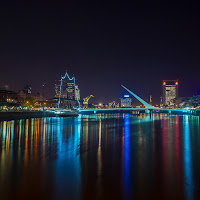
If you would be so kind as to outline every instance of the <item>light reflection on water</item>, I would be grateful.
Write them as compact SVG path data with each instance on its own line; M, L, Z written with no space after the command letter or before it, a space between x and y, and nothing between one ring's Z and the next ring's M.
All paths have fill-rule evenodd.
M0 122L0 199L25 199L29 198L58 199L64 198L73 199L175 199L199 199L200 193L200 174L199 170L200 166L200 128L198 116L190 116L164 115L156 114L151 117L143 114L138 116L122 114L89 115L85 115L74 118L53 118L31 119Z
M124 119L124 123L122 139L122 159L123 165L122 170L123 168L123 179L124 189L123 194L124 192L124 198L128 198L130 195L130 185L131 187L130 178L130 163L131 159L130 152L130 116L129 114L125 114L123 118Z
M184 156L184 168L185 188L186 198L189 200L189 199L193 199L193 192L192 188L194 185L193 181L192 168L192 163L190 141L190 132L189 121L188 116L185 116L184 119L184 123L183 127L184 131L183 130L184 144L185 144L183 152Z

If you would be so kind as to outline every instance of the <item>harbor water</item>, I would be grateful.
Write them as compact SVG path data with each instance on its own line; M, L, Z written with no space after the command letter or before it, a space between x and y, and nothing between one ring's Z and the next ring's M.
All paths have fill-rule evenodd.
M0 199L92 199L152 199L156 200L167 199L183 199L187 200L200 199L200 116L182 115L154 114L151 116L143 114L137 115L119 113L116 114L80 115L76 117L59 117L37 118L25 119L0 122Z

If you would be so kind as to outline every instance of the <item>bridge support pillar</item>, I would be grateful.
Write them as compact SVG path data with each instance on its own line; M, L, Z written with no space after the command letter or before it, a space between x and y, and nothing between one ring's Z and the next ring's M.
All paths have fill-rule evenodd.
M146 109L145 108L145 113L148 114L150 113L150 110Z
M171 114L171 111L169 109L168 114Z
M152 117L153 111L151 108L149 111L150 119Z
M97 111L94 111L94 113L95 115Z

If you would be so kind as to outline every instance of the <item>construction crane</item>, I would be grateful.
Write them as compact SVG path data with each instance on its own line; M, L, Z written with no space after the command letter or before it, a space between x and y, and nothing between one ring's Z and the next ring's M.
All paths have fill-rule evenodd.
M109 108L116 107L116 102L114 101L109 103Z
M91 97L95 97L93 95L89 95L91 96L87 96L86 98L83 98L83 102L84 106L83 108L87 109L88 107L88 102Z

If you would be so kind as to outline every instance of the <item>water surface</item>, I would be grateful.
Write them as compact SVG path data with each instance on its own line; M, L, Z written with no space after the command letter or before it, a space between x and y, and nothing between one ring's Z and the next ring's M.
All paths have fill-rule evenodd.
M118 199L184 199L189 200L200 199L200 117L185 115L184 116L159 114L153 115L150 119L149 115L143 115L137 116L129 114L100 114L98 115L84 115L73 118L43 118L0 122L0 199Z

